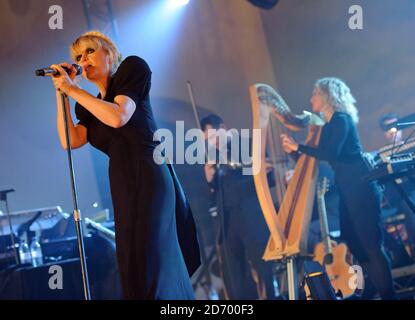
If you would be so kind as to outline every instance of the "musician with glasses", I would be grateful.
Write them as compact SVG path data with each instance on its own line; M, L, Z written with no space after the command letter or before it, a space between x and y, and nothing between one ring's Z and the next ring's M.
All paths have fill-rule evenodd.
M342 80L335 78L323 78L316 82L311 99L313 111L322 114L326 122L322 129L319 145L315 147L299 144L286 134L281 136L284 150L289 153L295 152L302 153L318 159L328 161L334 171L340 196L340 218L341 238L345 240L354 257L357 259L368 279L366 283L376 288L382 299L396 299L389 262L383 250L383 236L380 224L380 204L381 190L375 182L367 182L362 178L370 171L362 154L362 148L356 126L358 119L358 111L355 105L355 100L351 93L349 88Z

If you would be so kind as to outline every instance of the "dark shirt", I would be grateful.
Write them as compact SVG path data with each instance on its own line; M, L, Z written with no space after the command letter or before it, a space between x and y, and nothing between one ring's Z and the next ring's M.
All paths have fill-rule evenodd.
M330 121L323 126L318 147L313 147L299 144L298 152L307 154L320 160L325 160L330 164L334 171L338 185L343 191L354 188L363 182L363 177L370 171L364 159L362 153L362 148L356 127L350 115L342 112L335 112Z

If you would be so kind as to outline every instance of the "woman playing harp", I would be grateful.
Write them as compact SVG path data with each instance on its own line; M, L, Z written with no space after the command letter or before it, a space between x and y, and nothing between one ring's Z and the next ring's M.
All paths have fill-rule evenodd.
M382 299L396 299L389 263L382 248L383 235L380 226L380 199L381 191L375 182L364 181L363 177L369 173L369 169L362 155L362 148L356 126L358 119L358 112L355 106L355 100L346 84L338 78L324 78L317 81L311 99L312 108L314 112L323 114L325 123L321 131L321 138L318 145L298 144L289 135L282 135L282 143L284 150L288 153L297 153L318 159L328 161L335 173L336 181L340 195L340 220L341 238L345 240L353 255L357 260L368 277L368 284L376 288Z

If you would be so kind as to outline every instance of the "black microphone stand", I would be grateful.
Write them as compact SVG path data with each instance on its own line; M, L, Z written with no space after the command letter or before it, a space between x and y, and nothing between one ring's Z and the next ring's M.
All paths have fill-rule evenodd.
M63 111L64 120L65 128L65 134L68 160L71 182L72 195L73 199L73 205L74 209L73 214L74 219L76 228L77 236L78 247L80 259L82 276L84 292L85 300L91 300L87 268L85 254L83 238L83 234L81 213L78 207L78 200L77 196L75 179L72 156L72 150L70 140L69 128L68 123L67 116L68 116L66 108L65 103L67 96L64 92L60 92Z
M12 225L12 221L11 220L9 207L7 197L7 193L13 192L16 190L12 189L7 189L9 190L0 191L0 201L4 201L5 202L6 214L8 218L9 227L10 229L10 235L13 249L16 265L17 267L19 264L20 260L19 260L16 248L16 244L15 237Z
M414 134L415 132L415 130L413 130L405 140L403 143L398 146L396 150L395 149L396 139L397 135L395 135L393 144L392 151L390 158L394 158L392 157L405 145ZM415 121L411 121L413 122L398 122L395 124L395 128L404 127L415 125Z

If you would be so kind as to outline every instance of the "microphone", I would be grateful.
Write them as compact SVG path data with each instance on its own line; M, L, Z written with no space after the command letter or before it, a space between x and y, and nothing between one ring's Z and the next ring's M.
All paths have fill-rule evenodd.
M50 68L45 68L41 69L37 69L35 72L35 75L38 76L45 76L58 75L60 74L58 70ZM82 68L80 65L76 64L72 64L72 65L76 70L76 75L78 75L82 73ZM61 67L69 74L71 73L71 70L68 68L64 66Z

